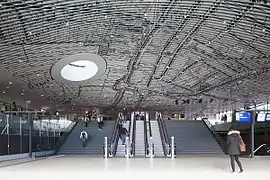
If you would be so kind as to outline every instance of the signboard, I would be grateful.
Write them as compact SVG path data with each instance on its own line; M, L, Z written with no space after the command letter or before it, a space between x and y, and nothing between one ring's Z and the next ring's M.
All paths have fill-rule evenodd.
M266 114L264 113L259 113L257 117L257 122L264 122L266 117Z
M265 116L265 121L266 121L270 122L270 113L267 113Z
M250 113L248 112L238 112L240 113L236 113L236 121L243 122L250 122L251 117L250 119Z

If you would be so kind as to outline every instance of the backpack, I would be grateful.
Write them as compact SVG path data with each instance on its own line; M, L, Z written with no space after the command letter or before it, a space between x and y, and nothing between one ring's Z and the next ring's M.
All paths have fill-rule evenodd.
M85 137L86 135L85 131L84 133L83 131L82 136Z

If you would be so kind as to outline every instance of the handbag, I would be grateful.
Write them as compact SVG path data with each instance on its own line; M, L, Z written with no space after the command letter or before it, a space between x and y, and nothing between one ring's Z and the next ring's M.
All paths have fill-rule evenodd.
M239 135L240 140L239 145L240 150L241 152L245 152L246 150L246 146L241 136Z

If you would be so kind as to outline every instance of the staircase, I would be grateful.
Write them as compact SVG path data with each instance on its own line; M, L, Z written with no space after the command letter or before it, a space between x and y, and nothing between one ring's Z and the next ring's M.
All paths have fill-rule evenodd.
M136 132L135 139L135 156L145 156L145 148L144 131L144 121L141 121L137 120L136 123L136 130L135 134Z
M164 156L164 152L162 143L160 135L160 129L159 131L158 121L152 121L149 123L151 123L152 139L153 137L152 141L154 145L154 150L155 156Z
M120 138L119 137L117 148L116 155L114 156L120 157L124 157L125 155L125 145L122 145L122 142ZM129 129L130 121L127 121L127 122L123 124L123 128L124 126L128 131Z
M88 127L85 127L85 122L79 122L74 128L68 137L58 153L60 154L73 155L86 155L84 154L91 155L103 155L103 151L104 137L107 136L109 141L109 139L112 134L113 129L115 124L115 121L105 121L104 124L102 132L98 130L98 126L96 122L92 122L88 123ZM88 139L89 139L86 147L84 149L82 146L80 138L79 140L80 133L83 128L88 134Z
M208 129L203 122L204 121L182 120L177 121L175 120L165 120L165 124L168 132L169 137L174 136L175 140L176 150L176 155L195 154L201 155L202 154L224 154L222 150Z

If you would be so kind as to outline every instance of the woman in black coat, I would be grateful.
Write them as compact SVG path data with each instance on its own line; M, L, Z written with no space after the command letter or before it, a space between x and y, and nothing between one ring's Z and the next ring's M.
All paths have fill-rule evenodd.
M239 131L235 130L232 128L230 128L230 132L229 130L227 137L228 155L230 156L230 160L231 164L232 172L235 172L235 162L236 162L240 170L240 173L244 171L243 170L241 163L239 159L239 156L241 152L240 148L240 144L241 140L240 133Z

